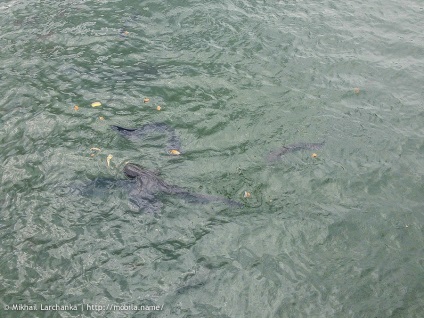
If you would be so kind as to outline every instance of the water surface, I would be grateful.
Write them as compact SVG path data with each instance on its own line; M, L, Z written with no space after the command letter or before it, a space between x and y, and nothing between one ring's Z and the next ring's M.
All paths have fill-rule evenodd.
M397 1L224 1L206 2L110 1L5 1L0 4L0 143L1 180L0 195L0 295L1 317L154 317L418 317L424 312L424 233L424 131L423 127L424 47L423 3L417 0ZM200 193L230 198L246 205L238 210L222 204L194 204L175 197L162 196L163 209L158 214L143 213L131 204L126 190L115 186L87 197L77 190L98 178L117 180L123 178L122 167L127 160L161 172L163 179ZM159 121L176 128L185 154L179 157L169 156L164 149L166 138L156 137L139 142L124 139L109 128L110 124L132 128ZM271 164L265 160L270 153L288 144L324 142L322 149L304 149L286 154ZM87 305L163 305L159 311L87 310ZM78 310L40 311L40 305L78 305ZM37 305L39 311L5 311L12 304ZM109 168L105 162L108 154L113 156ZM99 108L89 106L96 101L103 103Z

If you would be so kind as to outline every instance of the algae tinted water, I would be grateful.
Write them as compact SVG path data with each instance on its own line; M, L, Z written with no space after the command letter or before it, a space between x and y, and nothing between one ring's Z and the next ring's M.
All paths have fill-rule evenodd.
M1 176L0 199L0 302L1 317L78 317L97 317L96 305L162 306L160 311L150 312L108 310L109 317L137 317L141 315L164 317L420 317L424 309L423 269L424 153L423 108L424 45L423 4L419 1L370 1L220 1L216 2L100 1L3 1L0 5L1 46L0 99ZM129 203L128 192L116 187L92 196L80 195L73 190L95 179L118 180L127 161L161 172L162 179L195 192L242 201L245 206L239 210L220 204L194 204L173 196L160 197L163 207L159 214L142 214ZM165 122L176 130L184 155L175 157L164 151L167 138L151 136L140 144L117 135L109 125L136 128L152 122ZM326 142L322 148L289 152L270 166L266 155L291 144ZM11 305L79 305L76 312L70 310L42 312L4 311ZM101 102L101 107L91 107L92 102ZM243 198L246 190L252 197Z

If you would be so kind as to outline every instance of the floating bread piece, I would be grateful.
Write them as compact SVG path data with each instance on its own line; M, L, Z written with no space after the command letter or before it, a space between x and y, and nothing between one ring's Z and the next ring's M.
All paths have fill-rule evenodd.
M79 109L78 105L75 105L73 109L75 110L73 111L78 111Z
M174 149L170 149L172 150L169 150L169 154L174 155L180 155L181 154L178 150Z
M310 156L313 158L317 158L318 155L315 153L314 153Z
M144 98L143 102L146 103L147 103L151 100L148 98Z
M157 109L159 112L161 110L161 106L157 106L156 110Z
M110 162L113 157L110 153L107 157L107 166L109 167L110 166Z
M101 103L99 102L94 102L90 105L93 107L97 107L101 106Z
M243 196L245 197L243 198L250 198L251 197L251 193L247 191L245 191Z

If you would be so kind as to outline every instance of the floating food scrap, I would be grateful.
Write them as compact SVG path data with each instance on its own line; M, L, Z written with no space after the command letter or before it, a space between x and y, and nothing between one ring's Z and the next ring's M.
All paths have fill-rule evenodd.
M147 103L151 100L148 98L144 98L143 102L146 103Z
M90 148L91 151L99 151L102 149L95 147ZM97 154L94 153L91 153L90 156L93 157Z
M161 110L161 106L157 106L156 110L157 109L159 112Z
M93 107L96 107L101 106L101 103L99 102L94 102L90 105Z
M246 198L250 198L251 197L251 193L247 191L245 191L243 197Z
M178 150L174 149L170 149L172 150L169 150L169 154L174 155L180 155L181 154Z
M313 158L317 158L318 155L315 153L314 153L310 156Z
M99 116L99 120L104 120L105 118L103 116Z
M107 157L107 166L109 167L110 166L110 162L113 157L110 153Z
M75 110L73 111L78 111L79 109L78 105L75 105L73 109Z
M357 94L361 93L360 92L360 89L357 87L354 88L354 93Z

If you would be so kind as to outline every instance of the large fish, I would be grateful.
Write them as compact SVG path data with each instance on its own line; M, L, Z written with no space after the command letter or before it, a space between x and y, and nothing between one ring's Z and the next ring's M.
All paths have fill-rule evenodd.
M200 203L221 202L233 207L242 207L243 205L236 201L222 197L196 193L192 192L185 188L169 184L160 178L157 174L138 165L130 163L127 163L124 167L124 174L129 178L135 180L135 185L129 195L131 201L135 203L138 207L147 211L148 212L156 212L161 208L162 204L157 200L156 196L159 194L166 194L175 195L184 199L190 202Z
M298 143L285 146L270 153L269 153L267 157L267 161L270 163L274 162L281 158L285 154L301 150L316 150L321 149L325 142L320 142L322 143Z
M150 123L142 126L142 127L135 129L131 129L125 128L118 126L111 126L111 128L119 133L123 136L133 141L140 139L146 138L152 134L165 134L168 136L167 147L168 152L176 151L181 152L181 143L178 136L175 131L175 129L164 123Z

